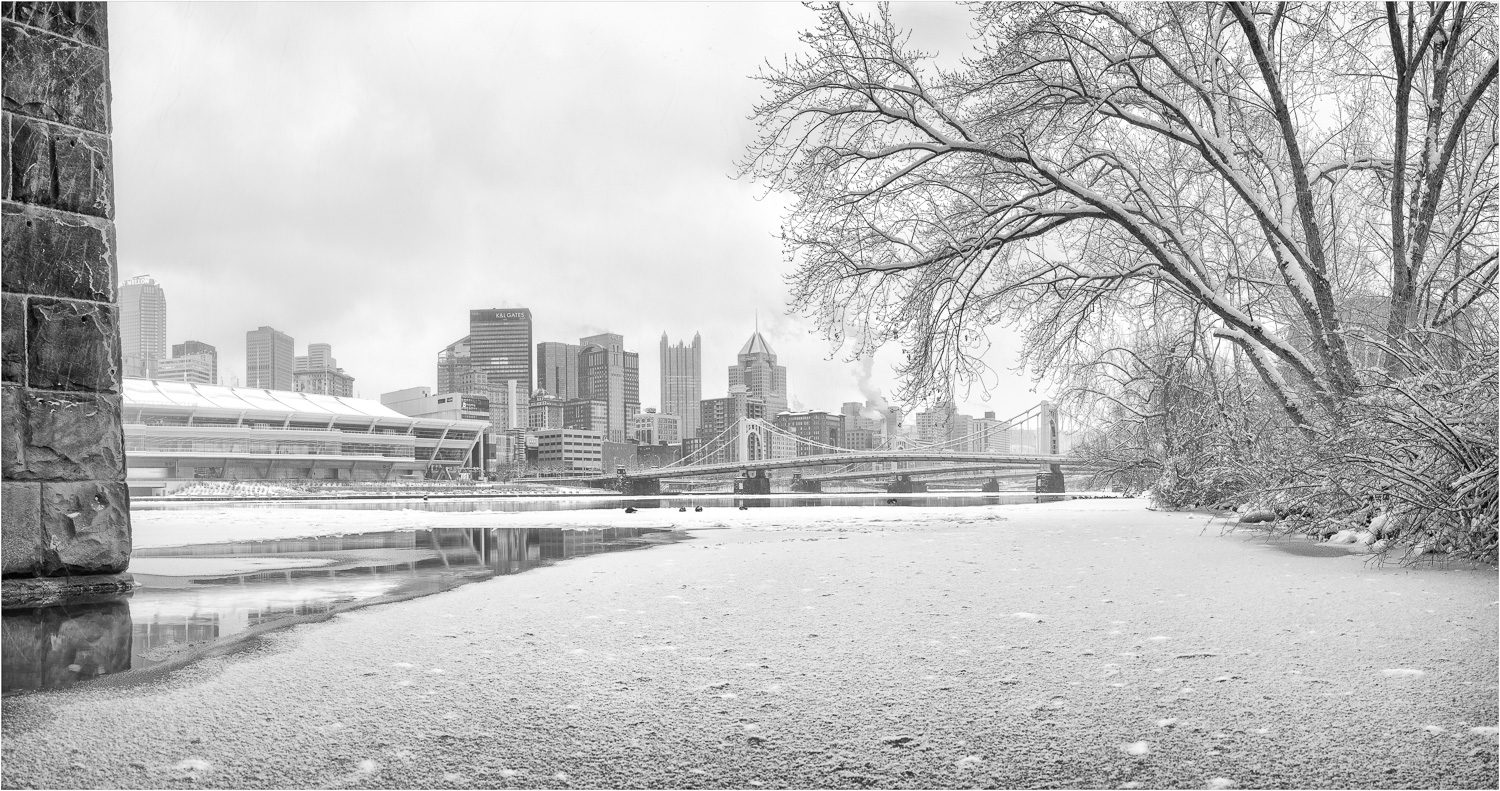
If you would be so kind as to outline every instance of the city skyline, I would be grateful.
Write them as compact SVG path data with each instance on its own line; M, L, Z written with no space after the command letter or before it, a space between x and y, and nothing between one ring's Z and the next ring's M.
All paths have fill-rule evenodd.
M195 338L219 347L222 372L243 375L243 332L263 324L334 344L361 397L431 383L433 353L468 333L467 310L521 306L532 309L537 342L618 332L641 354L641 403L660 406L656 338L703 336L704 397L718 396L721 374L756 323L789 371L789 406L830 409L847 400L893 395L898 349L887 349L870 365L826 359L832 350L809 321L786 315L785 262L777 234L784 204L748 182L729 178L754 131L744 112L760 92L750 77L768 54L793 51L805 8L773 6L593 8L587 16L539 5L413 8L361 4L340 10L231 5L124 5L111 10L115 177L121 276L150 272L171 296L168 339ZM959 402L972 411L1019 412L1035 400L1025 380L1003 380L987 408L978 390ZM453 125L448 114L483 93L473 124ZM555 140L569 152L560 158L527 154L537 139ZM579 67L599 51L612 53L609 72ZM608 128L609 146L565 144ZM500 107L531 106L530 122L510 121ZM1007 365L1010 340L997 334L996 365ZM201 183L219 184L213 203L194 198ZM724 40L713 56L683 42ZM962 20L948 28L956 45L968 46ZM463 72L468 88L431 78ZM943 15L942 9L902 8L902 14Z

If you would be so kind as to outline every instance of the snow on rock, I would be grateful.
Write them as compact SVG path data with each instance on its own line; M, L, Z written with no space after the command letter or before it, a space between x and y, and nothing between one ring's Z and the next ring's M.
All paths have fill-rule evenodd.
M1150 753L1150 745L1145 741L1138 741L1131 743L1123 743L1117 746L1123 752L1132 756L1144 756Z
M1446 732L1446 729L1437 725L1430 724L1423 726L1422 730L1430 734L1437 735Z
M1340 530L1328 539L1326 543L1335 544L1352 544L1357 542L1356 531L1350 530Z
M1481 736L1494 737L1500 734L1500 728L1492 726L1478 726L1469 728L1469 733Z
M1403 668L1390 668L1381 670L1382 675L1389 678L1406 679L1411 679L1418 678L1425 675L1425 671L1419 669Z
M1236 787L1235 781L1222 777L1215 777L1208 781L1206 787L1210 789L1231 789Z

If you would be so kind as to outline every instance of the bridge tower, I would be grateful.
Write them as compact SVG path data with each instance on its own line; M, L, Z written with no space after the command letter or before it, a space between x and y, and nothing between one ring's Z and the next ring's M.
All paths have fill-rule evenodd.
M1038 406L1038 449L1041 454L1050 455L1061 455L1057 408L1049 402L1044 400ZM1065 493L1065 483L1060 464L1042 464L1037 474L1036 491L1040 493Z

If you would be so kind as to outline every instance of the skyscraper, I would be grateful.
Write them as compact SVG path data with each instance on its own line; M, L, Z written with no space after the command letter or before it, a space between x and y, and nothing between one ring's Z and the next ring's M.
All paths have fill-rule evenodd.
M639 410L639 358L637 353L624 351L623 337L617 334L607 333L580 339L580 349L578 359L578 399L606 402L608 408L605 432L607 441L624 442L633 430L629 422Z
M118 294L123 376L137 378L156 378L159 361L166 357L166 304L163 290L150 276L143 275L132 278L120 286Z
M701 363L701 338L696 332L691 345L684 342L669 345L668 335L664 332L660 341L660 408L662 413L678 415L680 419L679 434L680 438L690 438L698 436L702 390Z
M157 379L202 384L218 384L218 361L216 348L208 344L192 340L179 344L174 344L171 348L171 357L161 360L158 365Z
M525 308L483 309L470 311L469 347L472 365L485 373L489 384L496 385L512 380L521 383L518 387L529 393L534 380L531 355L533 344L531 311Z
M295 359L293 337L267 326L246 333L246 375L245 386L251 388L291 391L295 389Z
M764 402L767 420L788 409L786 368L776 364L776 355L757 329L737 354L738 364L728 369L728 383L731 390L737 385L744 386L752 396Z
M565 400L577 399L578 395L578 357L581 346L558 342L543 342L537 344L536 355L536 368L537 372L536 389L545 390L549 395Z

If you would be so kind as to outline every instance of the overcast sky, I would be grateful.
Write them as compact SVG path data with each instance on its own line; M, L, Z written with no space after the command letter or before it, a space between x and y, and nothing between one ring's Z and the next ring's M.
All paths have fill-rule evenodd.
M522 306L532 309L536 341L572 341L594 332L618 332L640 356L642 404L658 405L658 339L703 336L704 398L725 395L727 365L758 323L788 371L793 406L836 411L843 401L862 400L859 365L818 337L811 321L787 314L783 253L776 237L784 199L730 176L755 128L746 118L761 89L751 77L761 62L800 49L796 34L816 17L799 4L111 3L110 12L118 246L121 279L149 273L167 293L169 343L195 339L218 346L224 382L244 379L244 332L266 324L294 336L299 355L310 342L327 342L363 397L434 382L437 350L466 334L470 308ZM955 60L967 45L966 12L948 5L899 6L919 45ZM976 388L966 403L969 413L1018 414L1037 400L1027 381L1002 370L987 405ZM892 392L891 348L871 367L873 386ZM1010 348L998 334L994 364L1009 366Z

